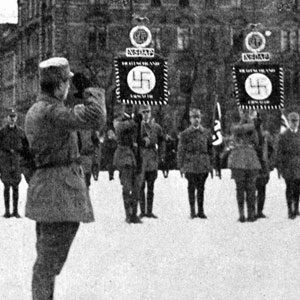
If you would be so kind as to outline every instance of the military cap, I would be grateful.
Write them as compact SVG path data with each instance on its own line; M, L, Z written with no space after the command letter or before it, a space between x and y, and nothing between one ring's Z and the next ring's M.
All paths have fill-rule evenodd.
M295 121L299 120L299 114L296 112L292 112L288 114L288 120L292 121L297 120Z
M65 81L70 78L74 75L70 70L69 63L67 59L62 57L54 57L43 61L39 63L40 78L41 82L47 83L48 82L54 82L58 80L59 79Z
M143 105L140 105L139 110L140 112L145 111L151 111L151 106L147 104Z
M199 108L191 108L189 112L189 116L191 117L196 116L201 116L201 112Z
M9 108L8 115L10 117L16 117L17 115L16 111L12 108L10 110Z

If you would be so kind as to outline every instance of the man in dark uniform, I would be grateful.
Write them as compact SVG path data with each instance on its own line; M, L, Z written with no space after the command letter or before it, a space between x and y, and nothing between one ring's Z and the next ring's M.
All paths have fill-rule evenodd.
M289 127L284 133L279 136L277 159L277 167L279 172L285 180L286 184L286 196L288 212L288 219L295 219L298 214L299 216L299 206L300 184L300 143L299 120L299 113L293 112L288 115Z
M79 227L80 222L90 222L94 221L93 211L80 160L76 129L99 130L105 125L106 117L104 90L90 91L85 104L79 104L70 109L64 105L68 93L72 75L67 58L55 57L43 61L39 64L41 92L36 102L27 112L25 122L25 131L35 163L35 170L29 183L26 206L26 217L36 221L36 231L37 241L36 245L37 257L33 268L32 289L33 300L53 300L55 279L60 273L67 258L71 246Z
M196 217L203 219L207 218L204 212L204 195L205 183L209 173L212 168L212 140L210 132L201 125L201 114L200 109L192 108L190 111L190 119L191 125L180 134L177 155L177 163L181 173L184 173L188 183L188 195L190 207L190 216L193 220ZM197 191L197 195L198 213L195 212L195 195Z
M142 105L140 108L140 113L142 114L143 118L141 130L142 139L141 139L143 163L144 175L144 179L141 190L140 208L141 212L140 217L157 218L157 216L152 212L153 208L154 188L154 184L158 174L158 169L159 161L164 160L164 137L162 129L151 117L151 109L150 105ZM147 196L145 196L145 190L147 184Z
M4 190L5 212L4 217L8 218L11 216L18 218L20 218L18 211L18 206L19 192L18 187L21 180L21 173L20 160L25 146L27 142L26 137L24 132L21 128L16 125L17 117L17 113L12 109L8 116L7 123L8 123L5 127L0 130L0 167L1 179L4 185ZM11 186L13 191L13 211L12 216L10 213L10 190Z
M140 151L141 127L142 115L133 113L134 109L133 105L127 104L124 108L124 113L120 121L115 121L116 134L118 143L118 145L114 155L114 165L119 172L122 188L122 192L126 217L125 221L128 223L133 223L137 224L142 222L137 215L137 208L140 197L141 186L143 181L143 170L142 159Z
M228 159L228 166L231 170L232 179L234 179L236 184L236 196L238 207L239 217L238 222L244 223L245 221L252 222L256 221L255 208L256 200L255 196L256 188L256 179L260 169L261 169L261 165L257 153L258 138L254 123L254 117L257 113L254 111L245 110L240 110L240 122L232 125L231 131L234 139L234 145L231 150ZM244 208L245 202L247 206L247 218L245 218Z
M273 140L272 139L270 133L262 128L262 121L258 113L254 118L254 123L258 138L258 143L256 149L259 160L261 164L261 168L258 173L255 184L256 186L256 218L267 218L263 212L265 202L266 194L266 187L270 177L270 172L274 166L274 156L275 152Z

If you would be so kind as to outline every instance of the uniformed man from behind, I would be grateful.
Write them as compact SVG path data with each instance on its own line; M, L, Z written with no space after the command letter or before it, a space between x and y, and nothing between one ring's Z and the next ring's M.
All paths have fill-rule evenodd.
M94 222L93 210L80 161L76 129L99 130L105 125L106 119L105 99L103 90L99 90L97 94L90 94L85 104L76 105L72 108L66 107L64 103L68 94L72 75L67 58L55 57L43 61L39 64L41 92L36 102L27 113L25 121L25 131L35 163L35 170L29 183L26 206L26 216L36 222L36 233L37 241L36 245L37 257L33 268L32 289L33 300L48 300L53 299L55 279L61 271L66 260L72 243L78 230L80 222Z
M119 170L120 179L122 187L122 193L124 204L126 218L124 219L128 223L133 223L138 224L142 222L137 215L137 210L144 173L143 172L142 156L140 151L141 127L142 116L139 114L134 114L134 106L130 104L127 104L123 106L124 112L120 120L114 120L118 145L114 155L113 163L117 170Z
M17 218L21 218L18 212L19 184L21 181L21 170L20 161L26 146L27 142L26 137L24 131L20 127L16 125L17 117L17 113L12 109L9 113L7 119L7 125L0 130L0 169L1 179L4 185L4 192L5 212L4 217L7 218L13 216ZM13 212L14 213L10 214L10 191L11 187L13 192L12 196L13 200Z

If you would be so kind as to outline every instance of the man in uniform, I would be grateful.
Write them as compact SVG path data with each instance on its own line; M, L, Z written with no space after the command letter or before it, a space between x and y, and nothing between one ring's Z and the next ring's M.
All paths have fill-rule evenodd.
M154 184L158 174L158 169L159 161L165 159L163 158L164 152L164 137L162 129L151 117L151 109L150 105L142 105L140 108L140 113L142 114L143 118L141 130L142 140L141 139L143 163L144 175L144 179L141 190L140 208L141 212L140 217L157 218L157 216L152 212L153 208ZM145 189L147 183L147 196L145 196Z
M64 102L67 97L70 85L70 80L73 74L70 70L68 60L61 57L56 57L43 61L39 64L41 92L36 102L27 113L25 121L25 131L35 163L35 170L30 180L27 194L26 217L36 221L37 251L37 257L33 268L32 289L33 300L53 300L55 277L60 273L67 258L68 253L79 226L80 222L90 222L94 221L93 211L80 160L76 130L80 129L99 130L105 125L106 117L104 91L100 90L97 94L91 91L86 101L86 105L82 104L77 105L72 109L65 106Z
M142 159L140 151L141 135L141 126L142 116L139 114L133 114L134 106L130 104L126 104L124 108L124 113L120 121L115 121L116 134L118 143L117 149L114 154L114 165L119 172L122 188L122 192L126 217L125 220L128 223L133 223L137 224L142 222L137 215L137 208L140 197L141 186L143 181Z
M21 173L20 160L23 153L25 149L27 142L26 137L24 132L21 128L16 125L17 117L17 113L13 110L11 110L8 116L7 121L7 125L0 130L0 169L1 179L4 185L4 192L5 212L4 217L7 218L13 216L17 218L21 218L18 212L18 206L19 192L18 187L21 180ZM10 190L11 186L13 193L13 212L11 216L10 212Z
M295 219L298 214L299 216L299 206L300 184L300 143L299 120L299 114L295 112L291 112L288 116L289 127L284 133L279 136L277 159L277 167L279 172L285 180L286 184L286 196L288 212L288 219Z

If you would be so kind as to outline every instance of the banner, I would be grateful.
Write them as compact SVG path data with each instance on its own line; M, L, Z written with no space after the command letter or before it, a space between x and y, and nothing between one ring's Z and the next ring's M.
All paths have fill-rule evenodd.
M142 105L142 104L157 105L166 105L168 102L168 78L167 61L162 58L150 57L152 58L127 57L119 57L115 59L116 89L116 95L117 101L122 103Z
M213 146L217 146L222 144L223 142L223 138L221 130L221 111L220 104L217 102L215 106L214 124L213 132L212 141Z
M235 94L238 106L244 109L264 110L277 109L282 109L284 106L284 92L283 73L283 69L277 65L245 66L237 66L233 67L233 77Z

